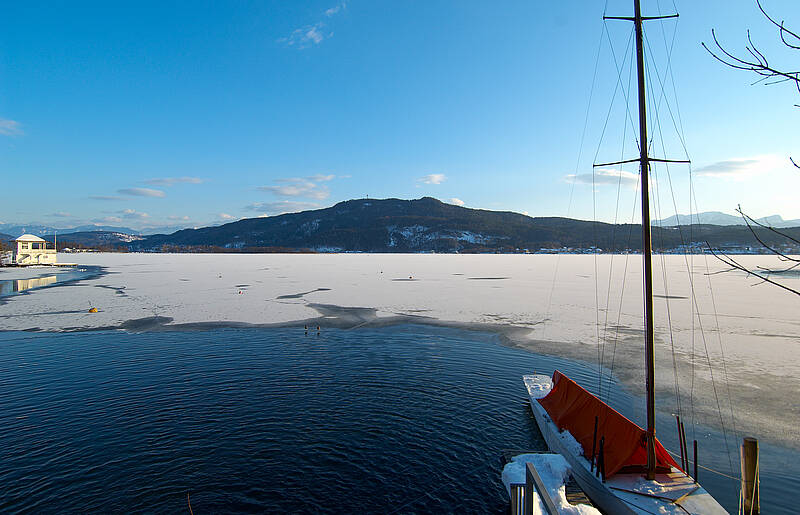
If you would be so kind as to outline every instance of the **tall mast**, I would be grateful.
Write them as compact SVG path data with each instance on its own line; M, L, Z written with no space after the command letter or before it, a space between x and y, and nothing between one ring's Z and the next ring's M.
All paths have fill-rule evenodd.
M643 40L643 22L649 20L676 18L678 14L643 17L641 13L640 0L634 0L634 17L604 16L604 19L624 20L633 22L635 26L635 39L637 62L640 158L592 165L598 167L636 162L640 162L641 180L641 196L643 263L644 283L643 287L645 330L645 361L646 383L647 425L646 437L647 457L647 466L646 477L651 480L655 478L656 465L655 446L655 376L653 306L652 267L652 253L649 196L649 164L654 161L661 162L686 163L690 161L651 158L648 154L648 143L646 117L646 97Z
M645 347L647 422L646 440L647 454L647 479L654 479L656 466L655 449L655 407L654 384L655 367L654 352L653 298L652 275L652 254L649 199L649 164L646 116L646 99L643 42L643 33L640 0L634 0L635 41L637 58L639 127L640 164L641 176L642 241L643 249L644 289Z

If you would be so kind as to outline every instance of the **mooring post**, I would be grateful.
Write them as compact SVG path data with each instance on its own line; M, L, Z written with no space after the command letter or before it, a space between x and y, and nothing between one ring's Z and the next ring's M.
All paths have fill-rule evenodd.
M697 440L694 440L694 482L698 484L698 449Z
M753 514L758 514L760 510L759 479L759 454L758 439L750 437L744 437L741 449L741 494L744 501L744 513L748 515Z
M681 433L682 443L683 447L682 452L685 458L685 467L686 467L684 471L688 474L689 472L688 467L689 469L689 462L688 445L686 437L684 421L681 421Z
M681 460L681 466L685 473L687 467L686 466L686 462L684 453L683 440L681 428L681 424L680 415L676 415L677 428L679 441L679 448Z
M532 465L529 463L526 464L526 474L524 490L524 509L523 511L524 515L534 515L534 505L533 498L535 489L534 484L534 479L531 471Z

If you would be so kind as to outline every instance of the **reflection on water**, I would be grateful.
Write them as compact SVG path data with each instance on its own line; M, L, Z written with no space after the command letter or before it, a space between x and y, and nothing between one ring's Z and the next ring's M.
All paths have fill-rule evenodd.
M57 275L49 275L35 278L22 279L3 281L0 284L0 294L4 295L17 292L21 292L30 289L48 285L57 282Z
M100 273L100 268L93 266L88 266L84 267L62 269L55 273L44 274L36 277L20 279L0 279L0 297L4 297L36 288L46 287L58 283L94 277Z

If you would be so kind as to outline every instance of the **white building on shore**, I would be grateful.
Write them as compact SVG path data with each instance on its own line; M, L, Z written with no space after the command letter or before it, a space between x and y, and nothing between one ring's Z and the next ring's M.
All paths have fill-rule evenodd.
M51 265L57 263L57 252L55 248L47 248L47 244L46 240L31 234L24 234L14 240L15 246L13 250L11 264L18 265L38 265L36 264Z

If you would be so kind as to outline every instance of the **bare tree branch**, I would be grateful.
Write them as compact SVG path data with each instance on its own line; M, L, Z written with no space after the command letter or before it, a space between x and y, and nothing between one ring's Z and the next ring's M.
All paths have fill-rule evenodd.
M780 252L775 251L761 240L755 233L750 224L751 223L768 230L782 237L792 241L800 245L800 240L795 239L787 234L780 231L771 226L759 222L754 219L742 211L740 204L736 210L743 218L754 237L765 247L777 254ZM786 257L788 260L800 262L798 259Z
M794 289L772 280L768 277L753 271L743 266L729 256L713 249L707 241L706 243L709 251L712 255L732 269L736 269L745 273L749 276L751 275L761 280L762 282L771 284L781 288L794 294L800 296L800 291Z
M752 39L748 29L747 34L748 45L744 47L749 57L738 57L726 49L719 41L714 30L712 29L712 37L716 48L712 50L703 41L702 46L716 59L729 67L752 72L762 77L758 82L767 79L775 79L764 84L774 84L788 81L792 82L800 93L800 70L790 71L772 66L764 53L760 51ZM766 12L759 0L755 0L759 8L768 21L779 29L779 36L783 44L790 49L800 50L800 36L785 26L784 21L778 22Z

